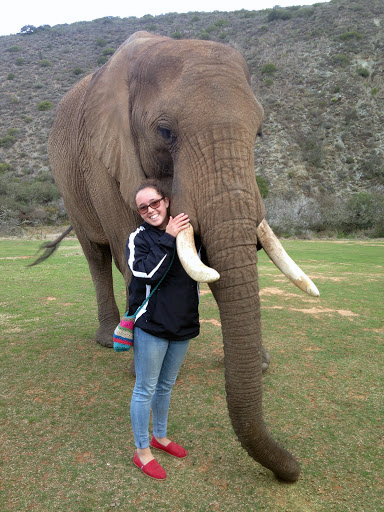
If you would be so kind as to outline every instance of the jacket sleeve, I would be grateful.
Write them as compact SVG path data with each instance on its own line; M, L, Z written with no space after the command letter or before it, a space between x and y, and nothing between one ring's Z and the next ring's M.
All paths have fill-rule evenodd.
M168 269L173 254L175 243L175 238L167 233L160 237L156 243L151 243L145 239L139 227L138 229L130 235L127 243L126 252L128 265L134 277L141 280L147 284L152 285L156 284L162 277Z

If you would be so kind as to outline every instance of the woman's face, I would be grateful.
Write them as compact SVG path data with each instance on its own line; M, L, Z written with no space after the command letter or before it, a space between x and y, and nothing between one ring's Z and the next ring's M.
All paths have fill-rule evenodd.
M158 229L165 230L169 219L168 213L169 199L160 195L155 189L148 187L139 191L136 196L136 203L138 211L143 220L149 224L158 228Z

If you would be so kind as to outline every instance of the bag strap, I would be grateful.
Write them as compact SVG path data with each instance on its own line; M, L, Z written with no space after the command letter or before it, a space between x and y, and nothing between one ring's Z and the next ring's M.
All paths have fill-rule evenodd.
M128 311L124 316L126 317L131 316L136 317L139 312L145 305L146 304L157 289L166 276L172 265L175 257L176 249L176 244L175 244L173 253L171 261L166 271L162 277L148 296L139 307L134 314L135 315L128 315Z

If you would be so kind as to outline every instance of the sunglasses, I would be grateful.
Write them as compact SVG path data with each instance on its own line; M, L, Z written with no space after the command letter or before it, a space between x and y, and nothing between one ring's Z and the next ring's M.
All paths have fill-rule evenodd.
M163 199L165 199L165 197L161 197L161 198L152 201L147 205L142 205L138 207L137 208L138 213L141 214L145 214L148 212L148 208L151 207L152 209L156 209L160 207L160 204Z

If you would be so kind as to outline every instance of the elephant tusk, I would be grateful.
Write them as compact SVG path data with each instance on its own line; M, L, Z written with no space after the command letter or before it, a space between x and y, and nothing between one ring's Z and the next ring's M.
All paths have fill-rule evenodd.
M315 285L288 255L275 235L265 219L264 219L256 229L258 238L264 250L272 261L279 269L289 279L299 288L306 293L316 297L320 296L320 293Z
M187 228L182 230L176 237L176 244L178 256L183 267L189 276L197 282L201 282L210 283L218 280L220 277L219 273L215 270L203 264L198 255L197 252L194 240L194 233L193 228L190 223Z

